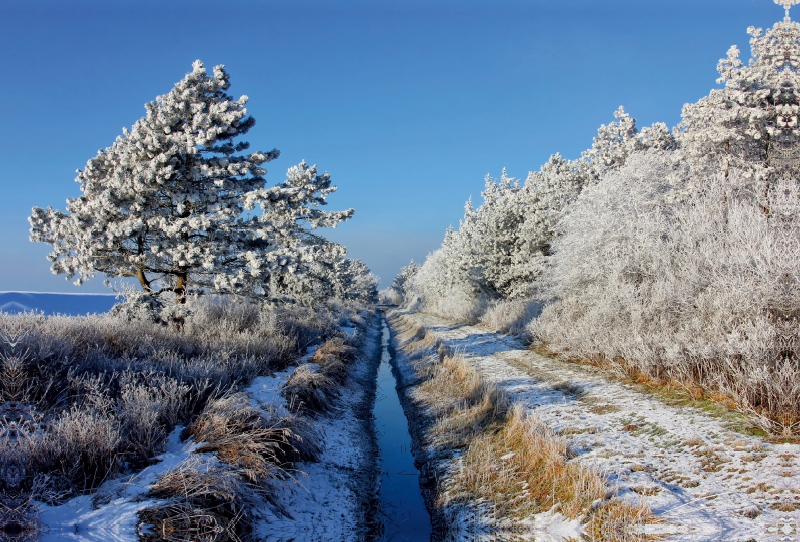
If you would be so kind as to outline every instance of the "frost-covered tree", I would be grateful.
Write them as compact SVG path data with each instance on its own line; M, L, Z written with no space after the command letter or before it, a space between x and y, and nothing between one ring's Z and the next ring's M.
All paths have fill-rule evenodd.
M362 304L375 304L378 300L378 287L379 280L361 260L355 259L343 259L334 263L331 279L334 298L343 301L352 301Z
M401 300L401 303L409 303L410 299L408 297L410 290L411 283L414 277L420 269L420 265L416 263L412 259L408 265L402 268L399 274L395 278L390 288L395 292L397 297Z
M599 357L625 368L685 383L691 389L726 393L745 410L757 415L770 430L794 433L800 420L800 294L800 146L798 122L800 107L800 25L787 19L765 32L750 28L752 59L746 66L733 47L719 65L721 87L683 110L683 120L675 135L677 149L657 152L634 149L619 170L601 173L596 183L584 190L560 223L551 266L540 284L553 301L529 329L554 350L573 356Z
M302 275L284 290L283 295L309 306L332 300L347 302L351 301L361 304L373 304L377 302L377 288L378 280L361 260L346 258L347 251L343 246L322 240L318 243L322 249L306 273Z
M431 254L413 284L414 293L426 310L461 320L474 320L493 300L520 301L536 295L536 279L547 268L551 245L557 236L556 226L565 208L576 199L584 187L596 184L603 175L621 168L632 153L647 149L674 149L677 143L664 124L656 124L639 132L634 121L621 107L615 113L616 122L601 126L591 148L576 160L566 160L559 154L553 155L538 171L530 173L523 185L503 172L498 181L487 176L482 194L483 202L477 209L468 201L458 231L448 230L441 249Z
M713 170L729 177L731 169L738 169L742 174L737 180L737 188L751 192L758 197L765 210L769 209L768 195L775 182L786 176L795 176L799 154L797 141L800 131L798 124L800 105L800 91L798 69L800 65L800 49L797 44L798 24L787 20L764 32L760 29L749 27L752 61L746 65L740 60L738 47L731 46L726 57L719 62L718 69L723 88L712 90L708 96L684 107L680 138L688 159L709 165Z
M214 68L212 77L197 60L192 69L171 91L146 105L147 113L109 147L98 152L76 176L83 195L67 201L67 211L34 208L31 218L31 241L50 243L54 250L49 256L54 274L64 273L78 285L99 272L109 277L135 277L144 291L154 294L173 292L180 303L189 289L249 295L280 292L300 280L328 247L308 230L336 224L351 217L354 211L326 212L320 209L334 188L327 173L318 174L316 167L302 163L289 169L284 183L267 188L262 165L278 156L278 151L243 153L250 144L235 141L254 125L254 119L246 114L246 95L236 100L226 93L230 78L222 65Z

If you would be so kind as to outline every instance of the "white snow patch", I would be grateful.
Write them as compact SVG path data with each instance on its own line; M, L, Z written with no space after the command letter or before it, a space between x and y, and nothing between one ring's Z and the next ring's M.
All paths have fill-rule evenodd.
M155 505L159 501L152 499L142 500L140 496L147 493L158 477L183 461L199 446L192 441L180 442L180 434L184 427L178 426L168 436L165 453L157 457L158 462L131 476L121 477L107 482L100 486L95 495L83 495L72 499L58 506L40 505L40 521L45 527L46 531L40 538L40 542L53 542L65 540L84 541L132 541L137 540L138 511Z

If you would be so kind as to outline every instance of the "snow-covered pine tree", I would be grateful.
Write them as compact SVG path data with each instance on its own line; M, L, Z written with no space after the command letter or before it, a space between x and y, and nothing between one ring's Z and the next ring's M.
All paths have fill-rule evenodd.
M263 164L278 157L278 150L241 154L250 144L234 141L253 127L255 120L246 114L246 95L235 101L227 92L230 77L222 65L214 68L212 77L198 60L190 71L170 92L145 105L147 113L109 147L98 152L76 176L83 195L67 201L67 212L35 207L30 218L32 241L52 244L52 271L80 283L99 272L109 277L135 277L144 291L157 295L170 291L182 303L189 288L225 293L260 295L281 289L282 284L299 280L324 248L309 233L309 228L334 225L351 217L354 211L324 212L320 208L334 189L328 176L303 163L289 169L285 182L267 189Z
M352 301L362 304L375 304L378 299L378 292L377 287L379 280L361 260L346 258L338 260L334 263L330 277L334 298L343 301Z

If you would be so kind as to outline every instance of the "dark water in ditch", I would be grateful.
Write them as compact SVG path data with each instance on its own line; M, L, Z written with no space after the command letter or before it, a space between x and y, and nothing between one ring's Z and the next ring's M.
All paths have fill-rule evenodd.
M430 517L424 503L419 484L419 472L414 465L413 457L411 453L411 439L408 429L408 424L396 390L397 383L392 371L389 347L390 333L386 321L382 319L382 350L377 382L377 392L374 413L380 451L382 475L380 494L381 513L384 532L381 540L394 542L407 541L428 541L432 532Z

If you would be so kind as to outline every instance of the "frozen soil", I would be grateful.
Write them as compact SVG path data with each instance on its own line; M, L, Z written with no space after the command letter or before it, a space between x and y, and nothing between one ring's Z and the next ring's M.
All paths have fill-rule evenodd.
M434 334L452 350L464 354L473 366L485 377L536 413L540 419L567 439L578 460L602 471L620 497L634 501L643 500L659 518L660 523L645 526L645 531L674 541L777 541L800 540L800 445L772 442L747 431L740 415L723 415L699 407L671 404L634 386L623 383L593 367L562 361L531 351L517 338L497 334L477 326L459 325L431 315L412 313L404 315ZM553 539L551 531L541 539Z

